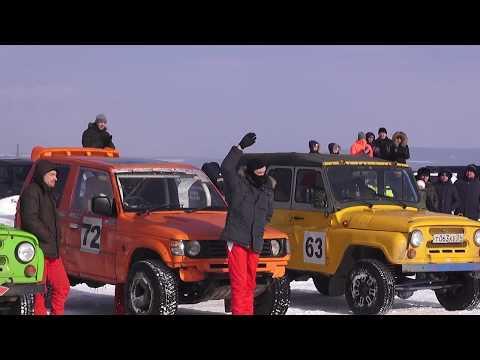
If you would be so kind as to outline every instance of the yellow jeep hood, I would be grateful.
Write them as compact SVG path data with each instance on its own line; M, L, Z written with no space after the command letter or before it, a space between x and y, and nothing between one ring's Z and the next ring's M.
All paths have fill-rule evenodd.
M375 206L369 210L367 207L358 207L347 209L341 218L341 221L348 221L348 228L365 230L380 231L402 232L405 233L410 231L413 227L428 226L456 226L460 227L471 226L479 227L480 223L466 218L452 215L437 213L411 208L403 209L390 206L386 207Z

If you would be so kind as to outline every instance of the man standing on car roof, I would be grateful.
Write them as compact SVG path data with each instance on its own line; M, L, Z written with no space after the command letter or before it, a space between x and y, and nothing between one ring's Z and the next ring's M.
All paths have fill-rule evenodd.
M374 144L373 151L374 149L374 156L386 160L390 160L391 158L392 149L394 145L392 140L387 137L387 132L386 128L382 127L378 131L378 138L374 140L373 144Z
M333 155L339 155L341 150L341 148L339 144L335 143L329 143L328 145L329 153Z
M60 255L59 248L61 234L58 224L58 217L56 209L56 203L53 194L53 190L57 181L57 172L54 164L46 160L41 160L36 164L33 181L23 192L20 198L21 229L33 234L38 238L40 246L45 256L44 276L44 280L52 289L51 297L52 315L64 315L64 307L70 288L70 284ZM35 296L34 315L47 315L47 310L45 304L45 297L43 293L37 293Z
M456 209L460 207L461 203L459 194L455 185L451 181L452 173L444 169L440 169L438 176L438 182L434 184L438 197L439 201L438 212L450 214Z
M98 114L96 118L95 122L89 123L88 128L83 132L82 137L82 143L83 147L96 148L109 148L116 149L112 141L112 136L107 130L107 120L105 114Z
M225 197L228 204L228 211L226 223L221 238L227 242L229 272L231 288L231 307L233 315L254 315L254 294L256 287L256 272L259 255L263 247L263 237L265 227L273 215L273 189L275 185L274 179L266 175L266 165L259 159L249 159L245 170L236 171L244 149L254 144L257 136L253 133L248 133L243 137L238 146L233 146L221 165L221 171L224 177L225 188Z
M309 153L313 153L318 154L320 153L320 144L316 141L314 140L310 140L309 143Z
M477 177L478 175L478 171L476 165L471 164L466 167L465 173L462 179L457 180L454 184L459 194L461 200L460 205L455 213L469 218L473 220L478 220L480 215L479 216L480 198L480 182Z

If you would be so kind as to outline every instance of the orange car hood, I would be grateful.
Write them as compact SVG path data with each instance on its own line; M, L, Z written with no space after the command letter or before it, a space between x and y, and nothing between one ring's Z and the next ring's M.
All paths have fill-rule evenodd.
M177 212L159 212L146 215L134 215L142 218L136 220L143 223L146 231L159 236L173 239L194 240L214 240L219 239L224 228L226 219L226 212L211 212L202 211L193 213ZM285 238L285 234L268 226L263 237L268 239L277 238Z

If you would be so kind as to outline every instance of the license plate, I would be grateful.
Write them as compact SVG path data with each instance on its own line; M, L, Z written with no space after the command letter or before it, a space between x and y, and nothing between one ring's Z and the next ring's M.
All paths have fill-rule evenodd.
M450 243L463 243L464 241L464 234L434 234L433 237L433 243L441 244Z

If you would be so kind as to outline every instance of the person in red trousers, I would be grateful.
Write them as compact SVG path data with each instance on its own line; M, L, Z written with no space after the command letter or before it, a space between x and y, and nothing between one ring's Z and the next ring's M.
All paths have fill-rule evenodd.
M35 235L38 239L45 258L44 269L44 281L51 289L51 315L64 315L64 307L70 288L70 284L61 258L60 257L59 246L61 233L58 224L58 217L56 209L56 202L53 194L53 190L57 181L57 173L55 169L55 165L46 160L39 160L36 166L33 181L23 192L20 198L20 204L21 226L22 229ZM34 311L35 315L47 315L44 293L36 293L35 298Z
M231 309L233 315L254 315L254 294L256 286L256 276L258 259L263 247L263 236L265 227L273 215L273 190L276 180L266 175L266 165L257 159L249 160L245 169L236 170L245 148L254 144L257 136L253 133L249 133L243 137L238 146L233 146L221 165L221 169L224 179L225 198L228 204L228 212L225 227L222 233L222 239L226 241L228 250L228 261L231 292Z

